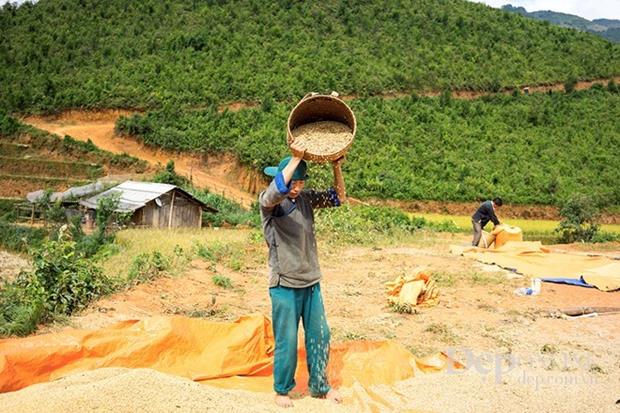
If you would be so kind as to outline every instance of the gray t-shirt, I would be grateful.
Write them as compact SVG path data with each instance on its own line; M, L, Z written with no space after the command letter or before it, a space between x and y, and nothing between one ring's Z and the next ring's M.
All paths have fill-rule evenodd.
M288 189L280 172L265 190L259 196L260 211L264 235L269 248L269 264L270 270L269 287L281 286L293 288L305 288L320 282L321 274L318 259L317 246L314 231L314 219L313 208L340 206L340 202L334 189L320 192L311 190L304 190L294 200L287 197Z

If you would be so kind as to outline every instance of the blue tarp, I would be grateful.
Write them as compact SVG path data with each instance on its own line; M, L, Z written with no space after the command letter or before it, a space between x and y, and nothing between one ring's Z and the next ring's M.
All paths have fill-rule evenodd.
M590 288L595 288L595 286L588 283L584 281L583 277L581 277L577 279L571 278L541 278L541 281L554 283L558 283L578 286Z

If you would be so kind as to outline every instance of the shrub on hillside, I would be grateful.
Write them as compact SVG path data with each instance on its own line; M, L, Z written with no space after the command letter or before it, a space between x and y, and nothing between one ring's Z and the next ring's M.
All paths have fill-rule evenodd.
M372 241L376 235L392 235L398 232L407 233L429 226L428 221L420 217L411 217L401 210L395 208L371 206L353 206L346 205L338 208L321 209L316 211L316 229L318 234L325 236L332 240L355 243Z
M599 209L597 203L590 197L580 194L569 197L561 206L560 213L562 219L558 227L555 231L560 234L559 239L560 243L570 243L578 241L585 242L592 242L597 235L600 227L596 221L599 216Z
M0 199L0 220L8 222L14 222L17 217L16 214L16 207L23 202L21 199Z
M20 126L19 122L5 113L5 112L0 111L0 135L11 135L15 134L19 130Z
M190 181L186 178L176 173L174 162L173 160L169 160L166 165L164 169L160 171L154 176L153 181L158 183L162 183L174 185L180 187L184 187L190 185Z
M165 271L170 268L170 259L158 251L154 251L151 253L141 253L134 257L131 264L128 275L128 282L131 284L140 284L155 279Z
M575 91L575 88L577 84L577 79L573 77L569 78L564 84L564 89L566 93L571 93Z
M51 232L50 239L44 240L46 231L24 227L20 227L0 221L0 243L4 248L21 251L32 251L33 271L20 273L15 280L7 281L0 287L0 335L27 335L36 329L37 324L53 320L57 317L69 315L84 308L91 301L118 288L118 283L104 275L92 257L106 244L115 239L111 227L119 199L119 195L109 197L103 197L98 202L97 227L93 234L87 236L83 233L78 218L71 220L70 225L63 222L65 218L56 220L57 225Z
M194 196L209 206L217 210L217 214L206 211L203 212L202 220L204 226L213 226L218 227L227 224L232 226L245 225L252 227L256 227L260 226L260 219L258 211L258 205L255 203L249 211L245 209L239 204L220 195L206 190L190 190Z
M16 335L17 336L24 336L29 334L35 330L43 316L44 308L42 298L31 294L30 290L24 288L17 282L5 282L0 287L0 337Z
M34 271L27 276L20 278L23 287L32 290L34 296L39 296L43 299L45 312L51 317L56 314L63 315L68 315L83 308L90 302L101 295L108 293L112 290L112 282L91 262L76 252L76 243L67 239L61 235L59 239L45 242L35 253L33 259Z
M108 279L94 263L81 255L76 249L76 242L69 239L65 233L61 232L58 239L46 241L33 253L33 271L20 273L15 280L5 282L0 288L0 335L26 335L34 331L38 323L50 321L60 316L66 316L84 308L90 302L102 295L111 292L115 287L113 280Z

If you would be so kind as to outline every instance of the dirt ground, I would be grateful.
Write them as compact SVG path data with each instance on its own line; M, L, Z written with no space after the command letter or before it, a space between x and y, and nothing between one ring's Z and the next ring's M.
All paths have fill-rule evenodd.
M607 293L594 289L544 283L540 296L519 297L513 294L514 288L529 285L530 280L495 266L484 265L467 258L449 255L449 245L468 243L464 235L423 233L408 241L387 246L334 246L321 242L319 246L323 274L322 289L333 340L395 340L403 344L417 357L445 350L471 368L463 374L449 373L419 374L392 387L375 389L379 398L388 398L396 392L398 401L382 405L388 410L402 411L406 408L440 412L531 412L618 411L614 403L620 396L620 354L617 349L620 332L620 314L566 320L549 316L554 309L581 306L620 307L620 292ZM97 329L123 319L138 319L158 314L179 314L216 320L233 320L242 315L256 312L269 315L270 309L266 281L267 267L254 258L238 272L219 264L215 267L197 258L182 275L162 278L101 300L79 315L72 318L69 326L50 326L41 332L73 328ZM384 283L401 274L408 274L422 265L433 274L440 287L440 302L436 307L420 308L417 314L401 314L391 311L386 303ZM210 278L216 273L229 277L234 287L226 289L215 286ZM266 253L261 244L252 244L249 253L259 257ZM603 251L610 257L620 257L620 248Z

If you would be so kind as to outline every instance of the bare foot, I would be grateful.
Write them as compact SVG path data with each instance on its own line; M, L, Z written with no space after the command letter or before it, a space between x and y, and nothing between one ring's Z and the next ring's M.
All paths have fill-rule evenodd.
M275 402L277 406L285 408L289 408L293 407L293 405L292 401L288 395L284 395L276 394L275 398Z
M331 400L336 403L342 403L343 399L341 394L336 390L331 388L325 396L325 399Z

